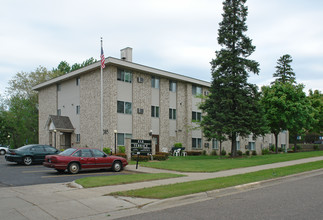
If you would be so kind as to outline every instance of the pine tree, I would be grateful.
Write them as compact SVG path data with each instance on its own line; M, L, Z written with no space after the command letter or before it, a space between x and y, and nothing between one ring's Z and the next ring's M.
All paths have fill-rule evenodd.
M247 31L246 20L249 9L245 6L246 0L225 0L223 3L224 12L222 21L219 28L218 42L222 47L221 51L216 51L216 58L211 61L212 69L212 82L209 95L200 107L203 111L207 113L203 118L201 124L205 136L209 138L222 138L227 137L232 141L231 152L231 156L236 156L236 139L238 135L242 136L246 136L252 133L253 135L265 134L266 130L266 125L260 105L259 100L259 93L256 86L247 82L250 72L257 74L259 73L259 64L253 60L247 59L255 50L255 46L252 45L252 40L244 34Z
M293 61L291 56L289 54L285 54L287 55L284 55L278 59L276 68L276 72L273 75L273 77L278 77L275 81L281 82L284 83L290 82L291 83L295 83L295 74L291 66L292 61Z

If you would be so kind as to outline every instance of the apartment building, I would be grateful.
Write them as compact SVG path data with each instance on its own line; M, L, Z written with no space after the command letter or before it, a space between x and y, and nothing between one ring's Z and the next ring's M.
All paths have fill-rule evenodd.
M201 94L207 94L210 83L197 79L142 65L132 62L132 48L121 49L121 58L106 57L105 66L102 73L102 100L101 96L101 73L100 62L95 63L78 70L37 85L33 89L39 92L39 143L52 145L57 148L80 147L88 146L101 149L107 146L114 150L115 145L125 145L127 139L134 139L153 140L154 152L170 149L174 144L179 142L188 150L205 150L209 153L213 150L218 150L220 144L215 140L210 141L203 137L202 131L198 127L198 123L201 119L202 113L198 106L201 101ZM237 137L237 147L243 151L247 149L261 151L261 148L267 147L274 142L273 135L269 134L253 141L252 137L244 139ZM281 133L279 140L281 146L288 145L288 134ZM229 152L231 148L229 142L224 142L223 146Z

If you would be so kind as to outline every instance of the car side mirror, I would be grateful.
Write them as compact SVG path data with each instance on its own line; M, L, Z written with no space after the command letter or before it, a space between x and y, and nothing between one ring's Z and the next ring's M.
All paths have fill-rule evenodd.
M107 157L106 153L105 155L104 153L103 157Z

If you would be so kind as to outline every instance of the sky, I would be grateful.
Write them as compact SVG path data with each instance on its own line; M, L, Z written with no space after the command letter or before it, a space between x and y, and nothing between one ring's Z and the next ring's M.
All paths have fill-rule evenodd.
M0 95L4 95L8 82L19 72L31 72L41 65L50 70L56 67L62 61L66 61L70 64L81 63L91 57L100 60L100 38L103 37L103 47L105 56L120 58L120 49L127 47L133 48L133 62L191 77L207 81L211 81L210 61L215 58L215 51L220 50L221 46L217 42L219 23L222 19L223 8L222 0L124 0L120 1L104 0L9 0L0 0ZM248 81L259 86L268 85L274 80L273 75L277 61L282 55L289 54L293 57L292 67L296 75L296 81L305 85L305 93L310 89L323 91L323 0L247 0L246 4L249 10L247 21L248 30L246 34L251 38L256 50L249 58L257 61L260 65L260 72L257 76L251 73Z

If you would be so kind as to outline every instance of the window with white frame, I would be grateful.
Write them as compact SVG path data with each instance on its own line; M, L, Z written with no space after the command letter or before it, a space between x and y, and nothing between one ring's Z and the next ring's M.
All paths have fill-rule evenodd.
M130 83L132 82L132 73L129 71L121 69L118 69L117 72L117 80Z
M77 115L80 114L80 105L77 105L76 108L76 113Z
M80 134L76 134L76 142L79 143L80 141Z
M219 148L219 143L216 139L212 139L212 149L218 150Z
M174 92L176 92L176 82L175 81L171 81L170 79L169 84L169 91Z
M132 138L132 134L126 133L117 133L117 146L125 146L125 140L126 138L130 138L130 139Z
M151 106L151 117L154 117L159 118L159 106Z
M192 149L202 149L202 142L201 138L192 138Z
M169 119L176 120L176 109L169 108Z
M192 119L193 123L195 121L201 121L201 112L198 112L192 111Z
M248 146L249 144L249 149L251 150L255 150L255 142L249 142Z
M240 141L236 141L236 149L239 150L240 150Z
M117 113L130 114L132 114L132 103L130 102L117 101Z
M151 84L152 88L157 88L158 90L159 86L159 84L160 80L159 82L160 79L156 77L152 76L151 80Z
M192 85L192 95L201 95L202 93L202 88L198 86L194 85Z

